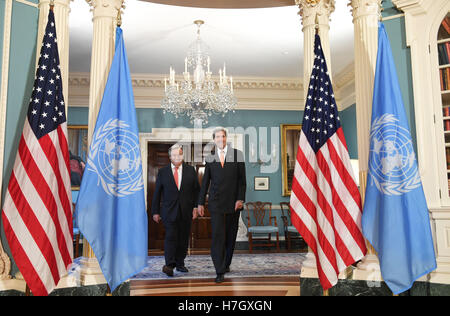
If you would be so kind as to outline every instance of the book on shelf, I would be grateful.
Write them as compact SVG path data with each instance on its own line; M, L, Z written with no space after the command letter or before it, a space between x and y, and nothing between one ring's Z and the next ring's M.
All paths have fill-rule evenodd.
M444 131L450 131L450 107L444 107L443 110L444 123Z
M441 25L442 25L448 34L450 34L450 17L446 16L448 17L445 17Z
M443 91L450 90L450 65L449 67L440 69L440 77L441 91Z
M448 42L444 43L438 44L438 51L439 61L439 65L446 65L450 63L450 57L449 59L450 53L450 42Z
M446 156L447 170L450 170L450 149L448 146L446 149ZM450 184L450 179L449 182Z

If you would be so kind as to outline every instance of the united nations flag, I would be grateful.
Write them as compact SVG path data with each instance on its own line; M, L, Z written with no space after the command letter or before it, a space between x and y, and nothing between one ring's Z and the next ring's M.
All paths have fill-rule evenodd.
M382 277L394 294L400 293L410 289L416 279L436 269L436 262L427 205L422 186L408 124L390 46L383 24L379 25L379 41L374 90L370 139L369 168L362 222L363 234L378 253Z
M145 204L145 199L136 115L133 95L127 59L121 28L117 26L116 35L115 53L106 85L93 136L76 206L76 216L80 230L91 246L99 263L103 273L112 291L124 281L139 272L146 266L147 252L148 225Z

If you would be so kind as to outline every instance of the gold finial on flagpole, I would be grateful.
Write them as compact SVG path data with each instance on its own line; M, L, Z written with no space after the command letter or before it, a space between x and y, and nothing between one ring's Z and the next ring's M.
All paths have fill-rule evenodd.
M318 13L316 13L315 20L315 34L319 34L319 22Z
M121 13L121 8L118 9L117 20L117 26L120 27L121 27L122 21L121 15L122 11Z

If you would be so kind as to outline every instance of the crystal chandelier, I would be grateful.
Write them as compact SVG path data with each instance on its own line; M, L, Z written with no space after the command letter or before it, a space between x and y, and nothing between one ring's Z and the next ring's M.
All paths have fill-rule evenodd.
M180 83L175 81L175 70L170 66L169 79L165 78L165 95L161 103L164 115L167 112L174 114L176 118L183 115L187 115L190 119L191 123L207 124L209 116L213 114L221 114L223 118L228 111L234 111L237 101L233 93L233 86L232 77L227 77L225 64L219 71L218 91L215 91L216 82L211 78L210 63L210 57L208 53L208 46L200 39L200 28L205 22L201 20L197 20L193 22L198 26L197 35L197 40L190 45L185 62L185 68L183 74L183 79ZM189 70L192 70L192 79Z

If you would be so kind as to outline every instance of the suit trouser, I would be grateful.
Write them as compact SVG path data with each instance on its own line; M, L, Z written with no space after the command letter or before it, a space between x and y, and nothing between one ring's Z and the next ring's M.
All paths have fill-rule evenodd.
M227 267L229 267L231 263L236 241L240 211L238 211L233 213L227 214L211 212L212 237L211 252L212 259L217 274L224 274Z
M192 219L186 220L181 219L181 216L179 216L175 222L164 222L165 232L165 238L164 247L165 261L167 266L173 267L179 267L184 266L184 259L186 258L189 241Z

